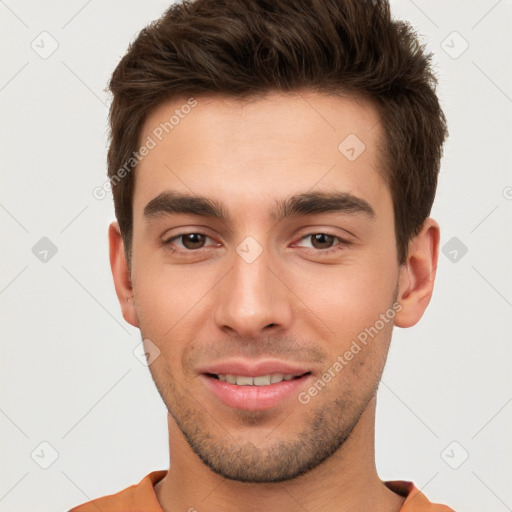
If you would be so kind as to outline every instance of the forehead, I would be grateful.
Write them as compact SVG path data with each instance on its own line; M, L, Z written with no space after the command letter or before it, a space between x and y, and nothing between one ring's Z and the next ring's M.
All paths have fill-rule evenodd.
M262 97L241 99L223 96L200 96L191 101L186 97L163 103L154 110L145 122L140 139L141 145L147 143L151 148L141 160L137 169L134 202L134 213L141 212L149 201L165 190L173 190L184 193L214 196L225 204L242 207L255 200L271 205L276 198L309 191L329 191L338 190L363 197L369 202L378 202L387 190L381 177L380 158L378 144L382 135L378 112L371 103L360 98L349 96L336 96L304 91L292 93L270 93Z

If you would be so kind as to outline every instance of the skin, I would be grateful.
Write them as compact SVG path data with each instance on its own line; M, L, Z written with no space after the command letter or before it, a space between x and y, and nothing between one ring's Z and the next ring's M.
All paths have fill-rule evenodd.
M246 510L323 511L398 511L405 499L386 488L376 472L374 446L376 391L386 361L393 326L410 327L419 321L431 298L438 256L439 226L428 217L420 233L410 241L407 262L398 265L391 194L383 178L377 145L383 133L377 112L370 103L354 98L303 91L242 100L223 96L197 97L198 105L144 158L137 169L134 199L132 261L128 266L117 222L109 227L110 257L115 286L124 317L161 351L149 368L167 409L171 466L167 475L154 489L164 512L194 509L204 512ZM222 403L207 389L198 373L199 367L237 356L250 361L271 358L307 366L317 381L350 346L355 338L398 302L402 308L307 405L294 396L266 411L237 410ZM374 217L359 213L331 212L286 218L277 222L270 217L276 201L301 192L348 192L372 205ZM192 214L168 214L145 219L144 207L164 190L206 196L218 201L232 218L229 223ZM187 99L163 103L150 114L141 133L142 142ZM356 134L367 148L355 161L349 161L337 147L350 134ZM251 235L263 249L261 255L249 265L236 251L238 244ZM169 243L188 255L174 254L165 240L184 232L207 234L193 245L182 237ZM333 235L315 244L314 233Z

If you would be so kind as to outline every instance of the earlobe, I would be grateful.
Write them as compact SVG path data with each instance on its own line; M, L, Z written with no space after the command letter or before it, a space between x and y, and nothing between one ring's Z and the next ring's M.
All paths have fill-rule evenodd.
M116 292L121 308L124 319L129 323L135 327L139 327L139 323L134 304L133 295L133 291L130 273L126 259L121 232L117 221L113 221L110 225L108 230L110 263Z
M410 241L407 259L400 269L398 300L403 308L395 315L395 325L399 327L410 327L416 324L422 317L429 303L432 296L438 260L440 231L439 226L435 220L427 217L419 234Z

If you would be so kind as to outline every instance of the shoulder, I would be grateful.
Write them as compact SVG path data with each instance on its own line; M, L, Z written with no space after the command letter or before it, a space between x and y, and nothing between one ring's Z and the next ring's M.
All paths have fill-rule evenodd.
M137 511L142 509L148 512L162 512L154 491L154 485L166 475L167 470L154 471L145 476L140 482L129 487L115 494L108 495L79 505L69 510L68 512L98 512L99 509L103 512L126 512Z
M426 496L415 486L413 482L400 480L398 481L388 481L384 482L387 487L394 492L406 498L399 512L455 512L453 509L445 505L434 503L428 500Z

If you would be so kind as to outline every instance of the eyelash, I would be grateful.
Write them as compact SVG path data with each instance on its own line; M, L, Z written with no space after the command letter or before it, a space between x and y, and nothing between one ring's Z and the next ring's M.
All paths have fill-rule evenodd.
M325 249L305 248L309 252L314 252L315 254L330 255L344 250L344 246L350 246L351 242L328 232L319 231L307 234L300 238L300 241L311 237L320 234L326 235L332 237L339 242L337 245L331 248ZM197 249L182 250L174 248L172 244L173 241L188 235L195 234L203 236L212 239L206 233L198 232L192 232L188 233L181 233L163 241L164 246L165 246L174 253L181 255L188 256L198 252L206 247L202 247Z

